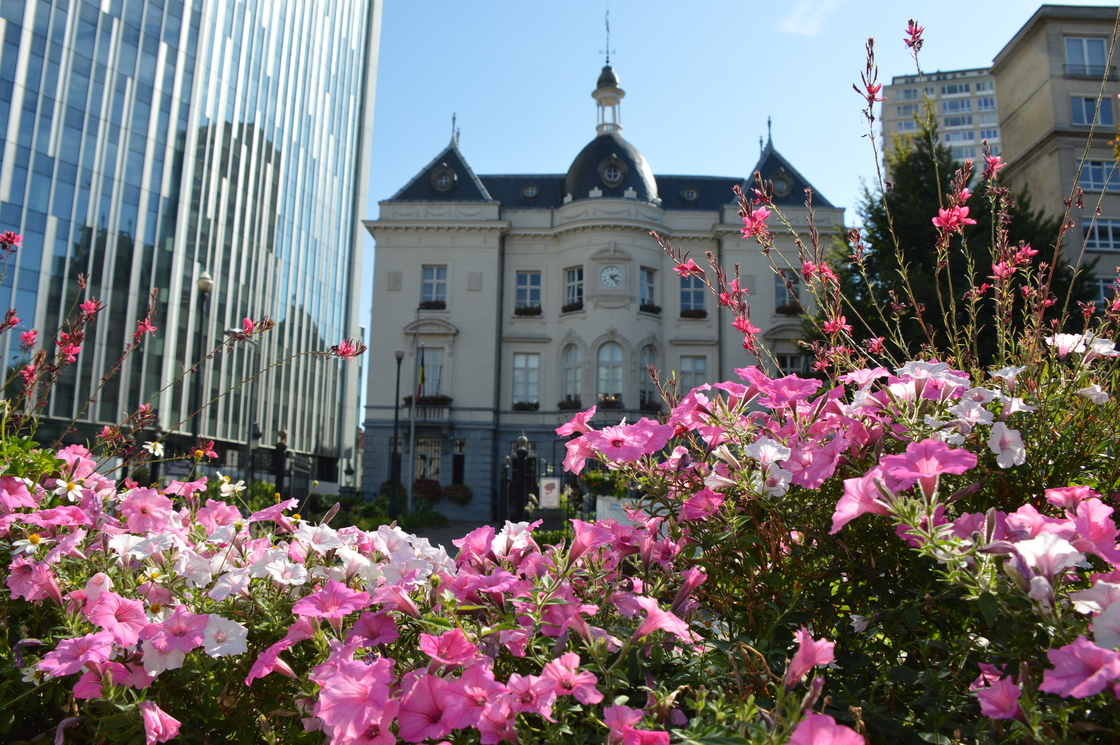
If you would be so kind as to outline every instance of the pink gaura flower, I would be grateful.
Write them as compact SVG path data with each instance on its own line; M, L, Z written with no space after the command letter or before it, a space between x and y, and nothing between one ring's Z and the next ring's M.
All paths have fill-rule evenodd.
M457 628L437 636L421 633L420 638L420 650L432 658L433 662L443 665L456 666L461 665L479 655L478 647L467 639L461 629Z
M580 658L578 653L570 652L546 664L542 671L541 678L551 683L557 695L572 695L582 704L594 704L599 702L603 699L603 695L596 687L598 681L596 676L588 671L579 672Z
M183 605L177 605L171 616L159 624L150 624L140 631L139 638L146 641L162 651L175 651L186 653L203 645L209 614L193 614Z
M135 333L135 338L138 339L142 337L144 333L148 333L154 336L154 335L158 328L152 324L149 318L145 318L138 321L137 329Z
M105 630L76 638L62 640L52 652L46 654L39 664L39 669L53 677L60 677L80 672L85 665L93 666L102 663L108 662L113 648L113 636Z
M1101 692L1110 683L1120 677L1120 653L1104 649L1090 642L1083 636L1078 636L1074 642L1058 649L1050 649L1046 655L1055 668L1045 671L1039 689L1044 692L1057 694L1062 697L1085 698Z
M799 646L787 669L785 679L785 686L787 690L792 689L816 665L826 665L834 661L834 643L824 639L814 640L807 628L802 627L794 634Z
M151 488L138 488L132 490L128 497L118 506L122 516L126 519L129 532L136 534L140 534L163 531L167 526L173 511L172 501Z
M788 745L864 745L865 741L863 737L851 729L842 725L838 725L832 717L807 711L804 719L799 722L792 735Z
M143 720L146 740L144 745L154 745L154 743L164 743L178 736L181 723L162 710L152 701L144 700L139 705Z
M366 348L361 342L355 343L345 339L330 348L331 353L338 358L349 361L353 360L355 356L362 354Z
M90 622L109 632L120 646L127 647L137 643L140 633L149 623L142 601L123 597L108 589L100 593L86 612Z
M765 237L769 232L766 225L766 221L772 212L763 207L759 207L749 212L742 217L745 226L741 231L744 238L753 236L760 237Z
M597 409L596 405L591 408L574 416L572 420L556 429L556 433L561 436L567 436L578 433L585 433L591 431L587 423L593 418Z
M688 259L686 262L680 263L674 267L674 271L676 271L680 277L687 277L691 275L701 276L705 275L703 271L692 259Z
M970 207L957 205L947 209L939 209L938 217L932 218L932 221L935 226L941 228L946 232L961 231L965 225L972 225L977 224L975 220L968 217Z
M961 474L975 467L977 460L975 455L965 449L951 449L943 442L932 438L923 441L909 444L904 454L884 456L881 460L884 481L888 489L897 492L907 489L919 482L925 497L930 497L936 490L939 478L942 473Z

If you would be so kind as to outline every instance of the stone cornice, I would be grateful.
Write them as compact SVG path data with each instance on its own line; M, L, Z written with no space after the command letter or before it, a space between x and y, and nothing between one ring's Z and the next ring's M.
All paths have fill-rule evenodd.
M374 236L379 232L405 232L409 231L424 232L444 231L489 232L504 234L510 232L510 222L482 220L477 221L461 220L415 220L369 220L363 222L367 230Z

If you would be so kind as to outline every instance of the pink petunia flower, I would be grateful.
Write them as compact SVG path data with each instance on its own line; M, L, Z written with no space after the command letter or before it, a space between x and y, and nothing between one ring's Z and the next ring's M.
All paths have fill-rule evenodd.
M553 688L557 695L573 695L579 703L588 704L598 703L603 699L603 695L596 687L598 680L594 674L588 671L579 672L580 658L579 654L571 651L546 664L543 669L541 675L542 679L552 684Z
M659 629L675 635L688 644L697 640L696 635L690 631L687 624L673 613L661 610L656 599L647 597L636 597L635 601L647 612L647 617L634 632L632 643L642 639Z
M151 532L161 532L167 527L172 515L173 506L171 500L151 488L138 488L132 490L128 497L120 503L119 508L122 515L126 520L129 532L136 534L143 534Z
M433 662L441 665L458 666L476 657L479 653L478 647L467 639L461 629L457 628L437 636L421 633L420 638L420 650L429 656Z
M1021 686L1009 677L1004 677L991 682L988 687L979 688L976 693L983 714L993 719L1015 719L1022 718L1023 713L1018 700L1022 692Z
M643 717L643 712L624 705L617 704L604 708L603 721L610 730L608 737L608 744L619 745L623 742L625 728L630 728L641 721Z
M794 634L799 646L787 669L785 679L786 690L793 689L801 680L815 665L826 665L834 661L834 643L823 639L814 640L806 627L802 627Z
M292 611L295 615L326 618L333 621L366 607L370 604L370 595L365 592L355 591L331 578L325 586L301 599L293 606Z
M584 437L588 445L594 450L600 453L606 461L624 462L638 460L645 452L645 446L649 439L649 434L643 430L639 430L632 426L618 426L606 427L599 431L590 431Z
M160 624L151 624L140 631L139 638L146 641L150 641L153 646L162 651L177 651L185 654L203 645L207 623L209 618L208 614L195 614L187 610L185 605L177 605L171 615Z
M334 730L336 735L353 735L364 730L369 720L381 721L390 693L389 687L393 677L392 671L395 663L392 659L381 657L369 664L349 659L343 659L318 665L309 677L322 687L313 713Z
M1057 694L1062 697L1085 698L1099 693L1110 683L1120 677L1120 653L1104 649L1090 642L1083 636L1078 636L1074 642L1058 649L1048 650L1047 655L1054 668L1045 671L1039 689L1044 692Z
M556 429L556 433L560 436L567 436L578 433L585 433L591 431L588 423L595 415L597 407L593 405L591 408L574 416L572 420Z
M849 522L861 515L867 513L886 515L891 514L889 506L883 501L884 498L877 485L883 479L882 469L876 465L863 476L844 480L844 492L835 509L830 534L835 534Z
M885 483L888 489L895 492L902 491L918 483L927 499L935 493L941 473L961 474L975 467L977 460L975 455L965 449L951 449L943 442L932 438L923 441L909 444L903 454L886 456L880 459Z
M364 646L375 646L390 643L398 638L399 634L395 621L386 613L380 613L364 612L348 631L345 638L349 640L355 637L362 637Z
M115 641L124 648L137 643L141 631L149 625L142 601L123 597L109 590L101 591L86 613L90 622L111 633Z
M146 700L139 703L143 720L146 740L145 745L154 745L154 743L164 743L178 736L180 729L181 723L159 708L154 702Z
M832 717L807 711L804 719L799 722L792 735L788 745L864 745L865 741L863 737L853 730L843 725L838 725Z
M451 729L463 729L469 727L478 727L484 716L491 710L504 704L508 711L511 702L509 688L494 679L489 660L467 667L460 677L449 684L444 692L445 708L444 718Z
M61 640L55 650L45 655L39 663L39 669L55 678L80 672L84 666L107 662L112 654L113 636L105 630L76 638Z
M697 521L717 512L725 500L723 495L705 487L682 503L679 513L679 518L684 521Z
M448 683L445 679L431 675L424 671L415 671L404 676L398 716L399 736L408 742L418 743L428 739L437 740L449 734L451 729L445 720L445 700L444 693Z
M556 693L552 684L538 676L524 676L514 673L510 677L507 683L508 689L512 697L512 707L515 712L530 712L538 714L548 721L553 722L551 711L556 699Z

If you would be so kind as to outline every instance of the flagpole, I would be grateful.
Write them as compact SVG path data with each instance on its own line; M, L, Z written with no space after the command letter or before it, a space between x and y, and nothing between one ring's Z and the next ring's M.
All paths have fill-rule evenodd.
M416 456L415 449L416 415L416 409L421 392L422 380L424 344L420 342L417 354L415 373L415 382L411 405L410 424L409 463L408 471L407 506L410 515L413 509L413 495L416 476L415 471ZM418 324L417 326L417 335L414 335L414 343L418 336Z

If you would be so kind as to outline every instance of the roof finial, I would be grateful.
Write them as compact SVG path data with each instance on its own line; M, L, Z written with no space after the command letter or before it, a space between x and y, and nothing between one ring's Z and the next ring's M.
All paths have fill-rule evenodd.
M767 122L768 132L767 138L768 142L772 142L771 123L771 117L768 116Z
M764 150L764 144L763 137L760 135L759 139L760 153L761 154Z
M609 37L610 37L609 16L609 3L608 6L605 17L606 29L605 65L609 67L610 65L610 53L611 53Z
M457 129L456 124L457 116L455 112L453 112L452 119L452 126L451 128L452 140L457 142Z

